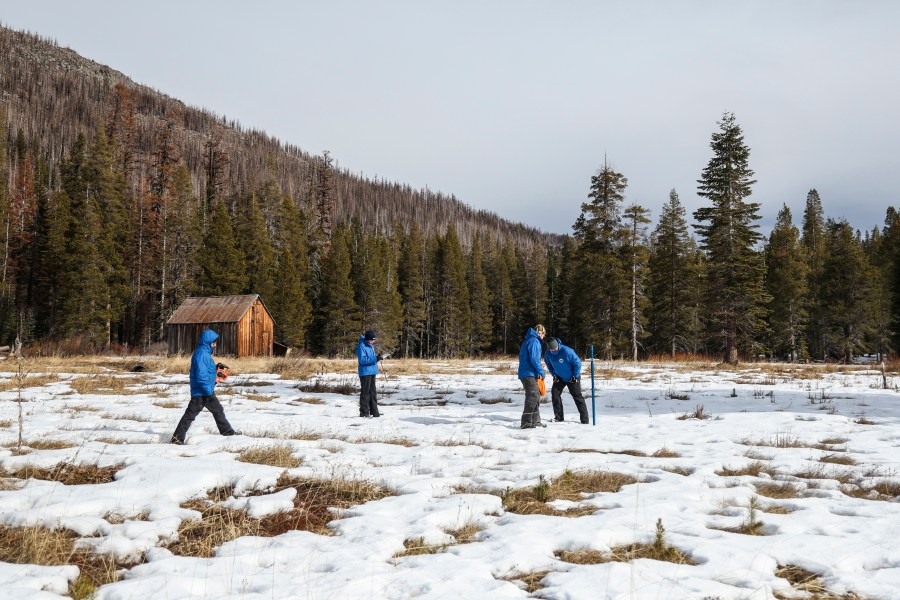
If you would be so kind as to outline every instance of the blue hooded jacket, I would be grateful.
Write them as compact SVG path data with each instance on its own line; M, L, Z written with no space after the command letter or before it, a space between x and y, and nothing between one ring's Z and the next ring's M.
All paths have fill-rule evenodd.
M519 357L518 378L532 377L539 378L544 376L544 371L541 365L541 355L542 343L540 338L537 333L533 328L530 327L521 346Z
M570 381L573 377L580 377L582 365L581 361L573 349L562 344L557 337L558 349L554 354L548 349L544 355L544 361L550 374L564 381Z
M217 340L219 336L215 331L208 329L202 332L196 348L192 356L190 372L190 386L191 396L209 396L214 394L216 382L216 364L212 357L212 349L211 344Z
M360 376L373 375L378 375L377 355L373 346L365 341L365 335L361 335L355 352L358 359L358 373Z

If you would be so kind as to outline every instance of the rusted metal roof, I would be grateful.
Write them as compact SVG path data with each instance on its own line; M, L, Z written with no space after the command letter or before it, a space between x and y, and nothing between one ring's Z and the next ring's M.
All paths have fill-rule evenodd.
M217 323L238 322L260 296L257 294L246 295L203 297L188 297L172 315L166 324Z

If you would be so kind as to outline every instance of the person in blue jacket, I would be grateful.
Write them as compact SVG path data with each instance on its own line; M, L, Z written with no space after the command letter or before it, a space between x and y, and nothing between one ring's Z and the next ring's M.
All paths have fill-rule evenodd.
M541 422L539 408L541 396L538 385L538 380L544 378L544 371L541 365L542 340L545 334L545 327L539 324L528 330L520 349L519 359L518 376L523 385L525 392L525 398L523 414L521 420L521 428L526 429L547 426Z
M582 424L589 424L589 419L585 401L581 390L580 379L582 365L581 361L573 349L562 344L558 338L550 338L547 343L547 350L544 355L544 361L550 374L553 378L551 393L552 404L554 413L554 420L561 423L564 419L561 391L567 387L576 405Z
M219 335L211 329L207 329L202 332L195 350L192 356L189 380L191 398L186 410L178 424L174 434L171 439L171 443L178 444L183 444L188 430L198 414L205 408L212 413L217 427L220 434L225 436L240 435L229 423L224 413L224 409L214 393L217 380L217 366L212 356Z
M377 354L374 348L374 343L377 339L376 332L368 329L360 338L355 352L358 359L358 372L361 386L360 397L360 417L380 417L380 412L377 403L376 378L378 371L378 362L389 355Z

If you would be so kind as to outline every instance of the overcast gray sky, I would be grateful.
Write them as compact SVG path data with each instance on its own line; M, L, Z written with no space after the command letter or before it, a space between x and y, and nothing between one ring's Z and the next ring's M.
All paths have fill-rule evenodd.
M799 225L808 189L818 188L828 217L846 218L859 229L882 225L886 208L900 203L900 2L870 0L559 2L519 0L250 2L159 0L153 2L32 0L0 3L0 19L6 26L37 32L185 102L237 120L316 154L329 149L341 168L454 195L469 205L554 232L569 233L604 157L630 180L625 199L651 208L655 220L672 187L690 212L702 205L695 183L710 157L709 141L723 112L734 112L751 149L750 163L758 180L751 199L762 204L762 227L767 232L783 202L789 204Z

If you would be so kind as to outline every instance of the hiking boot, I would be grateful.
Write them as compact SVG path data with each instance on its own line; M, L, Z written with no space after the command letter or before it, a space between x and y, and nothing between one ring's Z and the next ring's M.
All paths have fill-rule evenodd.
M564 419L562 418L555 418L554 417L553 422L564 422Z
M538 427L545 428L547 427L546 423L540 422L533 424L533 427L537 428Z
M174 436L170 439L170 443L177 445L183 445L184 441Z
M527 429L534 428L534 425L530 423L523 423L520 428L523 429Z
M242 432L240 431L233 431L235 430L232 431L227 433L221 434L224 436L229 436L242 435Z

